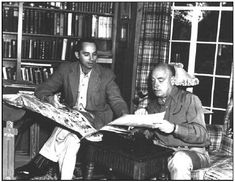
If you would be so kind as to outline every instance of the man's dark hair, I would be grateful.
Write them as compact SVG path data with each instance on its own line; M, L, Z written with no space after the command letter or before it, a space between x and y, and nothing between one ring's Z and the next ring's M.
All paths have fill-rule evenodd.
M83 43L85 42L94 43L96 46L97 48L97 45L94 39L90 38L83 38L79 39L77 43L74 47L74 53L76 51L80 51L82 48Z
M172 73L172 76L175 76L175 70L174 66L163 62L160 62L156 64L154 68L154 69L159 67L164 68L168 70Z

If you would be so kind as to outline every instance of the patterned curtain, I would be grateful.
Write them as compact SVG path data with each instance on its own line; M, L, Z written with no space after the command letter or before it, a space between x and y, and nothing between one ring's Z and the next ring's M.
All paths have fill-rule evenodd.
M137 64L137 70L136 83L135 98L138 98L148 93L148 77L150 72L155 65L159 62L168 62L169 46L170 33L171 11L171 2L147 2L143 4L143 13L141 25L141 32L139 45L138 49ZM146 106L147 102L142 102L142 107Z

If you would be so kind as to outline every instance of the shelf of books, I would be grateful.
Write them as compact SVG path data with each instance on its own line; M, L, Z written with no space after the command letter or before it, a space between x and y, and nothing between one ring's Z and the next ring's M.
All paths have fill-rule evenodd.
M58 65L64 61L75 61L73 49L79 39L85 37L95 38L98 46L98 58L97 63L113 65L114 59L115 43L114 43L116 34L114 29L116 26L116 13L113 12L116 10L117 3L109 2L36 2L3 2L3 13L3 43L2 41L3 48L3 79L24 80L38 84L48 79ZM21 71L17 75L17 69ZM18 43L19 39L21 43Z

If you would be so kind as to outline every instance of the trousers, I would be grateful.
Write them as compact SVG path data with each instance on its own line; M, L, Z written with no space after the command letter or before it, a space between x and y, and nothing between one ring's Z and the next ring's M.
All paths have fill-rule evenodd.
M73 176L73 172L74 172L77 155L77 153L80 147L80 140L77 135L76 135L65 129L59 127L55 127L50 137L43 146L39 152L42 155L48 159L53 161L54 162L58 162L60 171L61 173L61 180L71 180Z
M202 168L207 167L210 165L209 155L205 148L202 148L201 151L196 151L192 149L185 150L181 150L181 149L175 151L172 156L168 159L168 168L170 173L171 179L172 180L191 180L191 171L193 170Z

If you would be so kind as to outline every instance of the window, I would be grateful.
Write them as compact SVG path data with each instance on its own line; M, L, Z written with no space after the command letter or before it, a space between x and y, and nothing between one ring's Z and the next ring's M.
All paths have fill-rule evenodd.
M170 39L170 58L169 62L180 62L184 64L184 68L190 73L195 75L200 80L200 84L192 88L187 88L195 94L198 95L202 102L203 106L214 113L210 115L206 115L206 123L215 124L223 124L224 117L227 105L228 99L230 96L232 88L232 84L231 77L232 79L233 56L233 2L177 2L172 4L171 38Z

